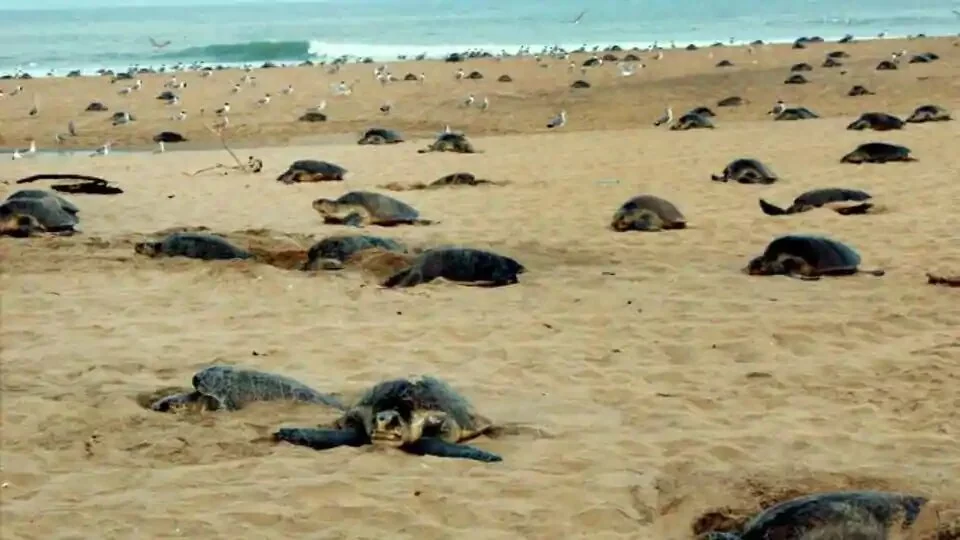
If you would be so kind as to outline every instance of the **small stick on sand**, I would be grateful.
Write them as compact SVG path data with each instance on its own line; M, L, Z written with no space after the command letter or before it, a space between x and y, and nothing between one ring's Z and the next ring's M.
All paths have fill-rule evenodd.
M252 156L245 165L229 147L225 138L223 129L217 129L211 126L205 124L205 127L219 138L222 146L234 160L236 164L235 166L229 166L219 163L213 166L200 169L192 173L183 172L183 174L189 176L194 176L211 170L222 169L238 170L247 173L258 173L262 168L262 161Z

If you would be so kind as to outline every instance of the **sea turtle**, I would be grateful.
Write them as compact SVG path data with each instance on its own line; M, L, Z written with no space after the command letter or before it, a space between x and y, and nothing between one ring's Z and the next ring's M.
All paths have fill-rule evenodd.
M313 245L308 252L307 261L301 269L305 271L314 270L335 270L342 269L344 261L353 254L360 251L373 248L378 248L390 251L406 252L406 247L393 239L375 236L363 235L338 235L325 238Z
M478 153L473 146L462 133L441 133L433 143L422 149L418 150L418 153L439 152L474 153Z
M960 274L950 275L944 275L929 273L926 274L928 280L928 284L939 285L943 285L951 287L960 287Z
M271 401L293 401L322 404L343 410L344 406L334 397L319 392L294 379L276 374L224 365L215 365L196 372L192 379L194 390L165 396L149 404L152 411L167 412L193 403L206 410L237 410L252 402Z
M948 121L952 119L948 111L942 107L936 105L928 104L916 108L910 116L904 121L912 123L919 123L939 121Z
M739 532L707 532L698 536L698 540L800 540L818 538L844 540L878 540L888 538L888 530L907 529L915 523L923 507L929 501L925 497L900 493L872 491L821 492L781 502L764 510L748 521Z
M79 221L76 206L64 199L51 193L40 190L22 190L13 194L0 204L0 220L10 224L15 224L18 231L45 232L68 234L78 232ZM38 223L41 229L35 228ZM27 216L26 220L21 218Z
M897 63L889 60L883 60L876 66L875 70L897 70L898 68Z
M833 51L826 54L827 59L828 58L832 58L836 59L841 58L850 58L850 56L847 52L837 50L839 51Z
M310 182L335 181L343 181L345 175L348 171L342 167L330 162L314 160L297 160L292 163L287 170L278 177L276 181L288 184Z
M925 53L922 53L912 56L908 62L909 64L918 63L929 63L939 59L939 56L934 53L929 52Z
M345 446L357 447L368 445L392 447L417 455L470 459L485 462L502 462L501 456L462 443L496 430L491 421L477 414L471 404L445 382L429 376L414 379L397 379L380 382L365 392L356 403L328 428L281 428L273 434L275 440L322 450Z
M717 107L725 107L740 106L746 103L746 100L739 96L731 96L721 100L717 102Z
M688 111L688 114L695 114L706 117L715 117L716 115L712 110L705 106L699 106L695 108Z
M630 231L658 231L670 229L682 229L686 227L686 219L680 211L670 201L651 195L639 195L628 200L616 211L611 221L611 228L615 231L621 232Z
M135 243L135 253L151 257L167 256L172 257L178 256L206 260L222 260L245 259L254 258L251 253L235 246L221 236L192 232L177 232L169 235L158 241Z
M713 130L714 126L707 116L694 113L688 113L681 116L670 126L669 130L679 130L700 129L704 128Z
M313 200L312 207L324 217L324 224L337 224L358 227L365 225L394 226L403 224L426 225L433 224L431 220L421 219L418 211L408 204L383 194L365 191L351 191L334 200L323 198Z
M711 174L711 180L724 182L733 181L744 184L771 184L775 182L779 179L777 175L770 170L766 165L755 159L749 158L739 158L729 163L720 175Z
M819 118L819 116L807 108L805 107L793 107L789 108L786 108L782 110L774 116L774 121L786 121Z
M871 195L861 190L841 188L824 188L807 191L798 196L788 208L784 209L771 204L761 198L759 202L762 211L768 215L786 215L804 212L821 207L827 207L842 215L864 214L876 207L873 203L863 202L872 199Z
M829 68L840 67L844 64L834 58L829 57L824 60L820 67Z
M910 149L904 146L880 142L872 142L859 145L856 149L845 155L841 159L841 163L851 163L855 164L866 163L884 163L894 161L916 161L916 159L910 156Z
M366 131L358 141L358 145L371 145L394 144L404 142L402 135L397 131L391 129L381 128L371 128Z
M886 113L874 112L863 113L857 120L855 120L846 127L847 130L858 130L871 129L877 131L897 130L904 128L904 121L895 116Z
M497 182L485 179L478 178L470 172L456 172L444 176L430 183L417 182L409 185L405 185L397 182L393 182L386 184L380 187L393 191L402 191L432 189L453 186L503 185L508 182Z
M12 214L0 220L0 236L8 236L18 238L26 238L39 233L45 232L44 228L36 218L30 215Z
M469 248L441 247L427 250L416 257L410 267L395 274L384 282L383 286L388 288L401 287L409 287L441 278L457 282L483 284L496 287L518 283L518 275L526 271L522 264L511 258L487 251Z
M814 69L810 64L806 63L799 63L791 66L790 71L796 73L796 72L811 71Z
M847 95L851 97L861 96L868 95L874 95L874 92L861 85L855 85L848 91Z
M798 73L794 73L794 74L788 77L784 82L784 84L805 84L809 82L802 74Z
M177 132L167 131L162 131L153 137L153 142L174 143L186 142L189 140L181 134Z
M815 280L823 276L835 276L865 273L881 277L885 272L879 269L873 270L859 270L861 259L858 253L850 247L838 241L823 236L807 235L786 235L777 238L770 242L762 255L753 258L743 270L750 275L785 275L807 280Z

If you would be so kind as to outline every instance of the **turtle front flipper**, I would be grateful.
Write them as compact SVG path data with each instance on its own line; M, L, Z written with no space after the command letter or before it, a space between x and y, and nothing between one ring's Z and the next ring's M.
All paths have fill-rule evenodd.
M153 411L162 412L168 412L174 409L196 403L201 400L205 396L195 391L169 395L158 400L151 404L150 407Z
M282 428L273 433L273 439L278 442L285 442L296 445L309 447L315 450L325 450L343 446L359 447L368 443L367 439L359 430L349 429L295 428Z
M398 272L383 282L382 286L386 288L409 287L419 284L425 281L421 273L413 268L408 268Z
M363 215L359 212L353 212L342 218L342 224L346 226L356 227L358 228L363 226L365 221Z
M768 202L761 198L759 200L759 204L764 214L773 216L780 215L785 215L789 212Z
M439 457L469 459L484 462L498 462L502 461L502 457L496 454L491 453L472 446L459 444L448 442L438 438L426 437L405 445L401 448L410 453L417 455L429 455Z

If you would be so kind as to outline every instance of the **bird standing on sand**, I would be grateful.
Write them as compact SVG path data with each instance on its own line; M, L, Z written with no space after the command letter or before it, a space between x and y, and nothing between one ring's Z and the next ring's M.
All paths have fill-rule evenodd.
M463 107L468 107L472 106L475 101L475 97L474 94L469 94L462 104Z
M620 75L624 77L631 76L636 73L636 68L633 64L625 63L619 64Z
M89 157L102 156L108 156L112 142L106 142L106 143L93 152Z
M181 110L173 119L177 120L178 121L182 121L186 119L187 115L186 111Z
M23 156L20 154L19 150L15 149L12 155L12 160L15 160L22 159Z
M559 114L553 118L547 123L546 127L551 129L555 128L559 128L565 126L567 117L565 110L561 110Z
M422 85L425 81L425 74L423 73L421 73L418 78L418 82Z
M459 69L458 70L455 75L456 80L460 80L464 79L465 75L463 68Z
M238 84L235 84L231 90L231 94L236 94L240 92L242 88L241 84L237 83Z
M778 100L774 106L767 114L770 115L778 115L786 109L785 103L781 100Z
M37 151L37 147L36 142L34 139L30 139L30 141L29 148L25 151L29 155L35 155Z
M384 114L389 114L392 108L390 103L383 103L379 108L380 111Z
M480 110L484 112L489 109L489 105L490 106L488 97L485 96L479 106Z
M225 102L222 108L221 108L216 111L215 111L218 116L222 116L227 114L230 110L230 104L229 102Z
M281 91L284 95L288 95L292 94L294 89L292 84L289 85Z
M272 96L268 93L263 97L257 101L257 103L260 107L265 106L270 103L271 97Z
M158 149L153 153L165 153L165 146L163 141L161 140L162 141L158 141Z
M654 122L653 126L658 127L662 125L670 125L673 121L673 114L672 109L669 105L665 111L664 115Z

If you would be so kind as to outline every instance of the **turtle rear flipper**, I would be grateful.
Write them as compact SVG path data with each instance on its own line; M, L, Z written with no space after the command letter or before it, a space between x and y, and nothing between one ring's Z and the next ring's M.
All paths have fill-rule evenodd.
M724 174L717 175L715 174L711 174L711 180L716 181L723 182L727 182L728 180L727 176Z
M413 286L423 282L423 278L420 272L414 270L414 268L408 268L398 272L383 282L382 286L386 288L405 287Z
M368 439L358 430L352 429L339 430L335 429L307 428L282 428L273 433L273 440L279 442L285 442L296 445L309 447L315 450L325 450L343 446L359 447L369 443Z
M772 204L767 202L761 198L759 200L759 204L763 212L767 215L775 216L776 215L785 215L789 213L785 210Z
M402 449L410 453L418 455L429 455L439 457L469 459L484 462L498 462L502 461L502 457L498 455L472 446L447 442L441 439L433 438L422 438L414 442L403 446Z

